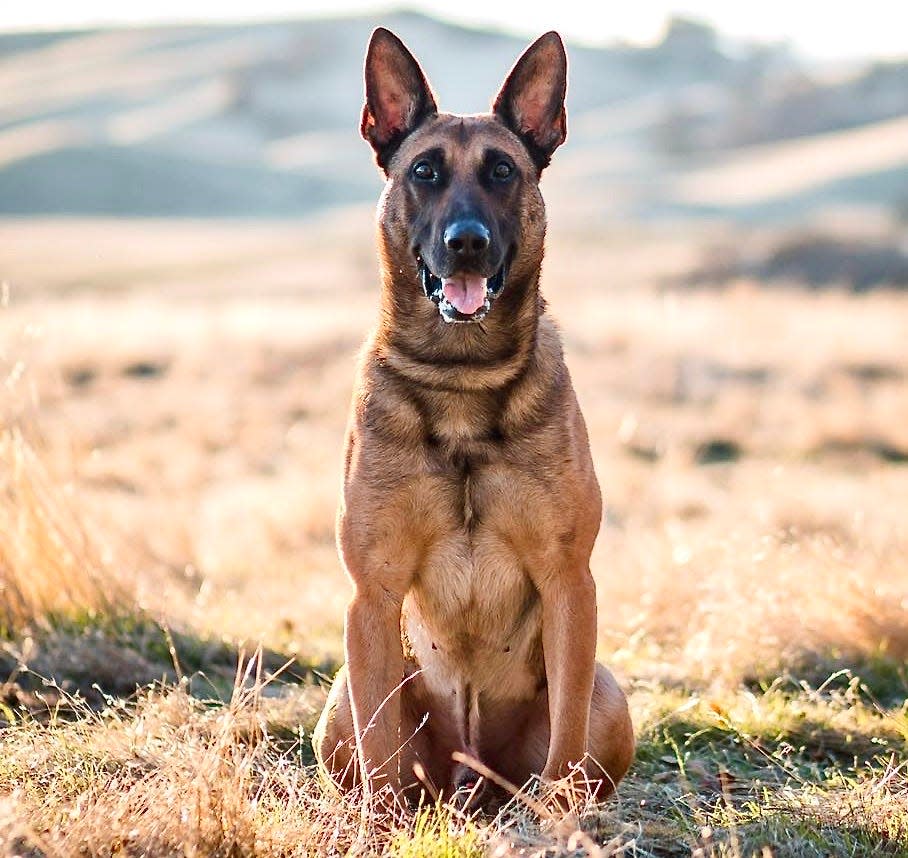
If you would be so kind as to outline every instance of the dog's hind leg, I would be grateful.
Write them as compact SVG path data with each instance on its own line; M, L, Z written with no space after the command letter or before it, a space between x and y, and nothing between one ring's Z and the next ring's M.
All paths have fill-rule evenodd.
M629 767L634 755L634 735L625 697L609 670L597 662L591 704L586 760L584 770L590 791L598 799L603 799L610 795ZM547 761L550 737L549 705L547 689L543 689L529 707L528 717L518 720L508 742L497 746L486 764L513 784L521 786L534 776L540 775Z
M320 770L326 773L337 786L346 791L359 784L355 742L355 734L348 690L346 665L343 665L335 677L326 702L321 713L312 736L312 745Z
M597 798L602 800L612 793L629 768L634 756L635 740L626 698L609 670L597 662L591 708L586 773Z
M399 736L400 767L403 793L411 800L418 800L420 793L426 791L437 795L448 782L452 765L451 744L432 729L432 720L420 677L408 669L408 675L401 689L402 722ZM321 769L328 774L335 785L346 791L360 784L355 742L355 735L346 669L344 664L335 678L312 738L315 755Z

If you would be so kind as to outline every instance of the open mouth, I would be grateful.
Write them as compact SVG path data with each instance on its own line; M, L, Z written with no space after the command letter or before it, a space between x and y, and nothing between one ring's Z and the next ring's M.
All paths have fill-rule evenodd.
M501 292L504 286L507 270L506 261L492 277L486 278L474 273L456 273L444 278L438 276L432 273L422 258L417 256L419 273L424 293L437 307L444 321L450 323L480 322L488 313L494 300Z

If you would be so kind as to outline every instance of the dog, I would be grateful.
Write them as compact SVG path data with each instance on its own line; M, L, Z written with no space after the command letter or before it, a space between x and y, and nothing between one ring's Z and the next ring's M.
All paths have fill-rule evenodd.
M478 775L493 772L500 783L523 784L533 778L576 786L603 798L613 790L632 762L635 741L625 698L611 673L595 660L597 608L589 557L600 526L601 500L584 423L554 326L538 288L547 219L538 179L566 135L567 58L559 34L550 31L531 45L514 65L487 115L441 114L420 65L396 35L378 27L367 46L362 132L387 180L378 207L377 237L381 277L380 321L361 352L346 439L343 486L337 520L338 552L355 591L345 615L345 663L335 679L312 739L320 767L338 787L405 801L425 788L443 797L485 788Z

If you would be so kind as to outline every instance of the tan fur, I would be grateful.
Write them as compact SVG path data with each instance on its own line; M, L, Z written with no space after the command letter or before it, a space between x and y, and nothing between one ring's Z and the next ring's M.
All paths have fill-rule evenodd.
M387 783L395 793L419 786L413 767L418 760L436 790L451 793L463 771L452 762L452 751L468 752L513 782L564 777L588 754L586 772L603 796L623 777L633 755L633 735L624 697L607 670L595 662L596 618L595 588L588 563L601 518L601 501L583 420L563 358L560 338L537 290L546 224L537 170L521 140L494 115L464 117L442 114L430 117L406 137L387 166L388 181L380 202L378 239L382 278L380 323L362 351L347 436L344 483L337 524L339 552L355 590L345 621L345 666L336 679L316 732L315 749L322 765L342 787L362 783L371 791ZM421 291L409 235L414 218L427 216L407 188L406 168L422 151L441 146L453 176L447 195L474 181L478 166L489 145L508 153L522 176L500 216L518 216L516 249L504 290L483 323L447 325Z

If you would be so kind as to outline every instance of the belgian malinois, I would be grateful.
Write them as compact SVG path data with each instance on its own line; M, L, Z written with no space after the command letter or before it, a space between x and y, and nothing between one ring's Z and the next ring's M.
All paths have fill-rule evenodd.
M377 211L382 295L380 321L361 353L347 436L343 491L336 525L340 556L355 590L345 618L345 664L335 680L313 739L318 760L338 785L399 797L424 783L444 796L478 784L475 770L451 757L458 751L518 786L535 776L576 785L579 778L600 797L608 794L628 769L635 745L626 700L610 672L595 661L597 609L589 558L600 525L601 501L583 420L562 354L560 339L538 288L546 223L538 178L566 134L566 55L559 34L549 31L528 48L507 76L490 114L462 116L441 113L418 62L395 35L381 27L372 34L365 62L365 104L360 128L387 180Z

